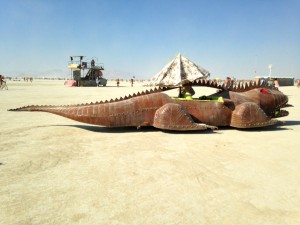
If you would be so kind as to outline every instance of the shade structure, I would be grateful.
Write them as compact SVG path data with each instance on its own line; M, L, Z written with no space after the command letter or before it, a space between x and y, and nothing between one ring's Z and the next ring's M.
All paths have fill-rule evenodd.
M151 86L152 85L159 86L174 87L179 86L179 87L191 82L192 82L198 79L205 79L209 77L210 73L202 67L198 66L192 62L188 59L184 57L180 54L179 54L169 63L158 73L150 79Z

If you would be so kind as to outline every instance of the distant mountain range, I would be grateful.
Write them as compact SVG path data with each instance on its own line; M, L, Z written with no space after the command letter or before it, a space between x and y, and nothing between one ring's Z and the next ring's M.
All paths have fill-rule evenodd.
M15 77L31 77L36 78L40 77L55 78L67 78L71 75L70 71L66 70L58 69L52 69L54 70L49 70L41 72L30 70L32 71L11 71L7 74L4 74L4 76Z
M129 72L117 70L104 70L104 72L103 73L105 78L110 79L128 79L135 78L140 79L142 78L138 78L133 74Z
M17 71L11 71L7 74L4 74L4 76L15 77L24 77L43 78L41 77L50 78L71 78L71 71L67 69L51 69L53 70L48 70L40 72L36 71L25 71L27 72L21 71L23 72ZM144 79L140 76L136 76L135 74L129 72L118 70L105 70L104 69L103 74L106 79L118 79L116 78L123 79L132 79L130 78L139 79ZM88 71L86 70L83 72L85 73Z

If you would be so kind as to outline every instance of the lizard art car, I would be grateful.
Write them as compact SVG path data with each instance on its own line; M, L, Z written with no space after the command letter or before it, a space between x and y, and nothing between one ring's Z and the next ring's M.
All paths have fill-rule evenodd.
M193 86L200 86L213 87L219 89L220 91L207 97L205 100L201 99L186 100L186 99L170 97L163 92L172 88L158 88L118 99L109 101L77 105L55 106L28 106L15 109L10 109L10 111L38 111L51 113L84 123L108 127L126 127L133 126L139 128L143 126L151 126L165 130L175 130L184 131L195 130L216 129L221 126L229 126L237 128L244 128L263 127L273 125L277 123L276 117L288 116L288 112L282 109L287 105L288 97L276 88L270 88L266 86L258 86L252 83L248 84L238 85L227 89L225 85L218 85L216 82L208 80L199 80L189 84Z

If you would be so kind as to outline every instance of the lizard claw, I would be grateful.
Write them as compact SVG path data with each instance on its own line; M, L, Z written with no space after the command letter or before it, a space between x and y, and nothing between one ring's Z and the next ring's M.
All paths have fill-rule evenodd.
M216 130L219 128L215 126L211 126L207 125L207 129Z

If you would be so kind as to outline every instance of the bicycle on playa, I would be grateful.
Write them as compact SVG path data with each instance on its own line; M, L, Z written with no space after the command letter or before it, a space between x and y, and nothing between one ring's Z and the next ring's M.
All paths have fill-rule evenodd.
M0 90L8 90L8 85L7 87L6 81L2 80L1 84L0 85Z

